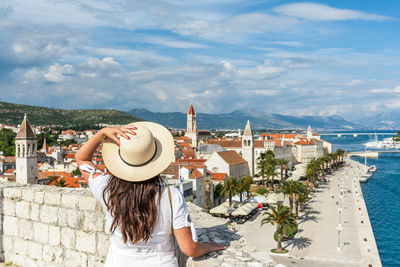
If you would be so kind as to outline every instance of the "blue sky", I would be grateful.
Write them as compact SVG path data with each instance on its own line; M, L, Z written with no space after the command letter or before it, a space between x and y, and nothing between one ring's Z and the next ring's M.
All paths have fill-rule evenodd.
M377 1L270 1L212 0L194 1L174 0L158 1L154 0L140 1L116 0L99 1L91 0L2 0L0 4L0 101L63 108L113 108L121 110L136 108L147 108L153 111L186 111L192 101L197 112L225 113L244 108L294 115L340 115L348 119L355 119L381 112L396 112L400 107L400 2L395 0Z

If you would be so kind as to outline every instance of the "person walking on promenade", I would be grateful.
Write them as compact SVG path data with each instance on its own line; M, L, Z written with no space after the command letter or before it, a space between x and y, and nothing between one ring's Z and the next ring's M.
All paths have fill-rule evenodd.
M159 174L174 160L174 142L171 133L164 126L150 122L135 122L122 127L107 127L102 129L86 142L76 154L75 158L83 176L93 195L101 204L105 213L106 220L111 232L109 252L104 267L153 266L173 267L178 266L174 239L176 239L182 252L191 257L198 257L214 251L226 249L226 246L212 242L201 243L197 241L197 237L193 223L190 219L184 198L178 189L174 187L168 187ZM102 142L103 161L109 173L103 173L91 161L94 154Z

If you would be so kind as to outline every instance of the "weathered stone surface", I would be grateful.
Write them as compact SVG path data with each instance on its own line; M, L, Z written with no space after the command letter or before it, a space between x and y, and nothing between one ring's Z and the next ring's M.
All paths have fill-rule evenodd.
M8 235L11 236L18 236L18 220L16 217L4 216L3 219L3 232Z
M19 235L20 237L24 239L29 239L30 241L33 237L33 226L32 222L27 220L21 219L18 221Z
M102 258L101 258L94 256L89 255L88 258L88 266L93 267L103 267L105 262L106 261Z
M29 241L24 240L21 238L14 238L13 246L14 248L14 252L21 255L27 255L28 251L28 243Z
M31 208L30 212L30 216L29 216L31 220L38 221L39 219L40 212L40 208L39 204L32 202L30 204Z
M52 224L56 224L58 219L58 209L59 208L45 205L40 208L40 220L45 223Z
M4 188L3 193L4 198L21 198L22 194L21 193L21 187L17 186L18 187L8 187Z
M57 246L60 245L61 238L60 227L54 226L49 226L49 244L53 246Z
M34 201L39 204L43 204L44 198L44 192L42 191L35 191L35 196Z
M30 207L30 203L26 201L17 201L15 207L15 212L17 217L25 219L29 219Z
M69 250L65 250L64 258L64 262L65 266L74 267L87 267L87 256L85 253L77 252Z
M93 233L94 234L90 234L82 231L77 231L76 240L76 249L80 251L86 252L94 254L96 251L96 235Z
M98 232L102 232L104 229L103 222L104 224L104 215L100 213L100 215L97 211L96 213L92 212L85 212L84 218L83 229L85 231L89 232L93 231Z
M62 227L67 227L68 225L68 209L60 208L58 212L58 225Z
M6 251L12 251L13 249L13 238L7 235L3 234L3 241L2 239L3 245L3 249Z
M63 264L63 248L61 247L55 247L47 245L46 244L43 248L43 260L47 263ZM47 264L46 264L45 266L51 266Z
M61 232L61 244L66 248L71 249L75 248L75 231L71 229L67 228L63 228Z
M29 242L28 244L28 248L29 256L34 259L38 260L42 259L42 245L39 244L34 242Z
M35 194L33 189L28 187L29 188L23 188L21 191L23 201L24 200L29 201L27 202L32 202L34 200Z
M110 242L109 237L110 236L102 233L97 233L97 252L100 257L106 258L106 257L108 253Z
M58 192L45 192L44 197L44 204L46 205L55 206L59 206L61 202L61 194Z
M3 213L4 215L15 216L15 201L11 199L4 199L3 206Z
M68 208L73 208L73 209L77 208L78 202L78 200L79 196L75 194L63 194L61 200L62 206Z
M83 213L78 210L70 209L67 211L68 217L68 226L74 229L81 229L83 224Z
M96 205L97 201L94 197L90 196L80 196L79 198L78 205L80 210L87 211L95 211L96 209Z
M48 242L48 235L49 231L48 230L48 225L43 223L37 222L36 221L33 225L34 237L34 241L36 241L43 244L47 244Z

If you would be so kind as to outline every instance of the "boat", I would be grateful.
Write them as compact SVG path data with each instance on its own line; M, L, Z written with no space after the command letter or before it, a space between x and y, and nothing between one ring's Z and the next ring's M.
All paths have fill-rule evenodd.
M363 176L361 176L359 180L361 182L365 182L369 179Z
M371 172L375 172L376 170L376 165L372 165L370 166L368 171Z

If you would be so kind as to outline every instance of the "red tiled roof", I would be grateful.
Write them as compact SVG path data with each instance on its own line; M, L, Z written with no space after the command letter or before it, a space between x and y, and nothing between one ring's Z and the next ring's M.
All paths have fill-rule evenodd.
M193 168L190 173L189 178L192 179L196 179L204 177L204 176L200 171L195 168Z
M225 173L213 173L213 180L220 181L226 180L225 179L227 176L227 174Z
M297 145L315 145L315 143L316 142L312 141L301 140L295 143Z
M188 113L188 115L195 115L195 112L192 104L191 102L190 107Z
M8 174L13 174L15 171L15 169L8 169L3 173Z
M66 153L65 159L74 159L75 158L75 154L69 153L67 155Z
M217 152L219 156L221 156L222 159L231 166L237 165L240 164L247 163L247 161L242 158L236 151L225 151L221 152Z
M23 122L22 122L19 130L16 136L16 138L36 138L36 136L34 133L28 120L26 114L25 114Z
M242 147L242 143L241 141L225 140L221 141L215 140L210 140L206 143L210 144L214 144L219 145L222 147L235 147L239 148Z

